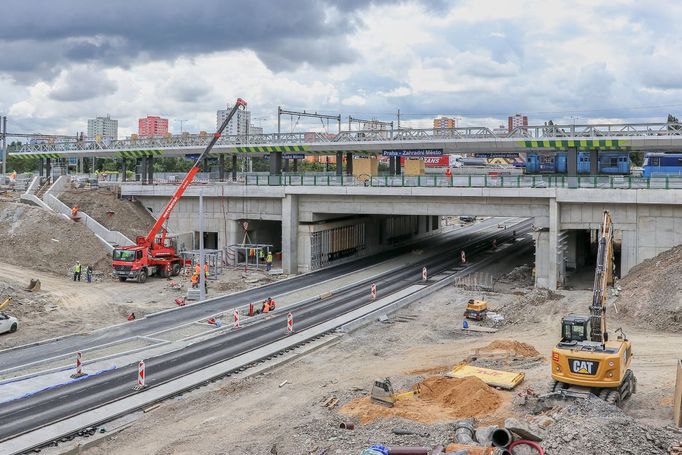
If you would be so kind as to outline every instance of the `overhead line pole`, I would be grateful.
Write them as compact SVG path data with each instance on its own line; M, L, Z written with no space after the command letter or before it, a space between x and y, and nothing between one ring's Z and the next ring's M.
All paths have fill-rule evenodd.
M314 113L309 113L304 110L300 112L298 111L293 111L282 109L281 106L278 106L278 133L282 132L281 131L281 124L280 119L282 115L286 115L302 117L317 118L337 121L338 127L338 132L341 132L341 115L330 115Z

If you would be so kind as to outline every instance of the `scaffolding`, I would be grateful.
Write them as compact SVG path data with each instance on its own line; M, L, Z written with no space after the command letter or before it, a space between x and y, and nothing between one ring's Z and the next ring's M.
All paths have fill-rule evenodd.
M261 268L265 268L266 259L269 253L272 253L273 245L269 244L258 244L245 243L230 245L226 248L226 254L227 264L234 267L247 269L250 268L254 268L257 270Z
M218 275L222 274L224 263L224 253L222 250L204 249L204 258L209 267L208 279L217 281ZM200 262L201 253L200 250L189 250L178 253L184 260L185 266L183 272L184 275L192 275L194 271L194 266Z

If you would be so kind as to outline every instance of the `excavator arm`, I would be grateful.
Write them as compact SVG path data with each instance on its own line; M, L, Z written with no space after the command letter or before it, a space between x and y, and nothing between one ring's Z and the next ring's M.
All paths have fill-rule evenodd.
M608 337L606 327L606 320L605 316L606 310L607 286L612 281L613 265L613 228L612 221L609 211L604 211L603 221L599 233L597 259L593 289L593 300L590 308L591 326L590 340L594 342L598 342L604 345Z
M147 246L153 245L155 238L169 217L177 203L193 180L196 175L199 171L201 162L210 152L220 137L230 121L240 107L246 107L248 103L239 97L235 104L223 122L214 135L212 139L203 152L197 159L194 165L188 172L171 198L167 205L161 213L156 222L147 235L144 240Z

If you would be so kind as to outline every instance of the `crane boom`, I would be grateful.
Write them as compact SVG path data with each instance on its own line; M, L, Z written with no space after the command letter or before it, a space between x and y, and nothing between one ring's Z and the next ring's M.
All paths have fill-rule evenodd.
M590 308L591 326L590 340L594 342L598 342L604 345L607 337L606 333L606 320L605 316L606 310L607 286L611 280L613 263L613 229L612 220L609 212L605 210L603 220L599 233L597 259L593 289L593 300Z
M171 198L167 205L161 213L156 222L144 239L145 245L152 245L157 235L169 217L177 203L198 172L201 161L208 155L220 137L229 122L236 113L240 106L246 107L247 103L243 99L238 98L235 104L221 125L213 136L210 142L183 179L178 188Z

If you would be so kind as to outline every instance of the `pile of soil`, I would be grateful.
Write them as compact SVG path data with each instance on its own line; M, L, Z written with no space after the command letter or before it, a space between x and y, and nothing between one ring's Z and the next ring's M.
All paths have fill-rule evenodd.
M619 295L615 301L619 312L617 317L623 316L637 321L638 325L669 331L677 331L682 329L682 244L651 258L632 268L628 274L618 284L620 288Z
M544 449L553 455L596 454L610 455L635 454L666 454L670 446L679 438L678 434L665 428L656 428L641 424L618 408L596 398L576 401L564 408L555 417L555 423L547 429L547 434L542 443Z
M501 276L498 280L500 282L511 283L518 287L522 287L529 286L533 285L533 278L532 273L533 267L528 264L524 264L514 268L511 272L510 272Z
M108 229L120 232L133 241L138 236L145 236L154 224L155 220L145 208L138 202L132 202L126 199L119 199L115 193L107 189L68 189L59 195L59 199L70 208L78 204L81 210L93 218Z
M532 345L514 340L496 340L479 349L479 352L487 353L492 352L507 352L516 357L534 358L543 356Z
M77 260L83 265L83 275L87 265L93 266L95 271L110 270L110 257L108 251L91 231L84 226L55 213L37 207L7 202L0 202L0 247L3 262L60 274L70 274Z
M544 288L534 288L515 299L515 301L500 308L496 312L503 315L505 319L495 325L500 326L533 323L537 323L541 321L543 317L552 314L562 314L566 311L560 301L565 296Z
M381 419L398 417L423 423L444 422L460 418L485 416L494 413L502 404L504 400L502 395L479 379L474 377L461 378L451 378L434 376L426 379L414 386L420 388L421 394L415 397L398 400L392 408L373 402L370 397L364 397L353 400L345 405L340 409L340 413L359 419L360 423L365 424Z

